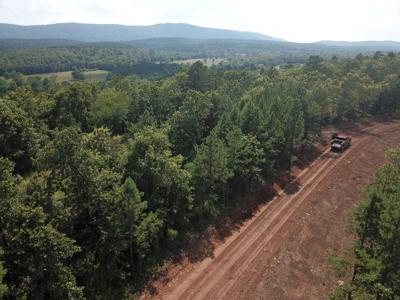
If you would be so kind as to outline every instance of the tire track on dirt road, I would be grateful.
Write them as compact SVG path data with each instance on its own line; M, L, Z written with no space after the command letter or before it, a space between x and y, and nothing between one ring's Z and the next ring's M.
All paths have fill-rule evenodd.
M259 225L264 221L270 222L275 221L269 217L270 215L282 200L278 198L285 192L281 191L273 200L266 205L261 213L241 232L239 236L230 243L229 246L220 253L215 253L215 258L210 260L205 266L198 266L198 268L188 276L183 284L182 289L185 285L185 282L188 283L193 280L201 281L206 280L207 275L214 272L219 269L219 264L226 264L231 258L232 254L237 253L242 248L243 250L243 240L250 237L251 242L253 242L265 231ZM186 293L182 295L172 292L166 299L188 299L192 297ZM329 163L329 159L325 159L325 162L316 169L313 178L317 176L319 170ZM287 202L284 207L279 207L280 211L289 204ZM187 286L188 290L193 290L194 288Z
M243 261L240 261L229 269L229 281L215 283L213 288L205 296L213 295L210 299L222 299L230 289L239 279L242 274L260 253L267 244L282 227L299 207L315 189L331 172L338 164L346 158L353 152L354 152L370 139L373 137L367 136L358 141L351 151L345 152L337 159L333 158L333 163L326 168L322 166L322 171L312 177L313 179L308 180L308 183L303 186L304 195L300 195L300 190L288 203L294 204L290 206L286 205L287 210L286 210L281 214L276 215L277 222L265 230L266 232L265 236L261 242L257 245L253 244L250 248L251 252L242 254ZM389 128L382 128L377 130L378 135L382 131L387 131ZM204 298L202 293L198 293L199 298L196 296L192 299L200 299ZM314 180L317 175L318 178L315 182ZM331 163L332 159L327 162Z
M263 242L264 236L270 228L274 226L277 220L277 217L286 212L285 209L293 202L288 199L281 199L280 201L283 205L277 206L275 210L271 211L267 215L263 217L261 221L266 221L263 225L258 227L253 230L255 232L246 232L246 237L250 236L245 242L244 246L239 243L236 247L229 249L229 253L223 253L224 257L223 259L217 262L213 263L204 275L201 282L197 285L195 290L189 290L189 294L185 294L179 299L203 299L209 291L210 289L205 286L207 283L207 278L206 274L212 273L213 278L220 278L233 269L239 261L243 260L244 256L250 256L251 261L253 256L258 254L258 249L264 247ZM318 175L319 176L326 166L330 163L333 158L329 158L322 164L309 180L309 182L314 181ZM247 266L247 259L239 267L236 273L234 270L232 276L230 273L230 278ZM214 286L218 289L218 286L222 288L218 281ZM308 182L305 187L309 186ZM273 231L270 235L275 233Z
M377 169L387 161L386 152L400 144L400 126L388 128L378 134L371 134L367 141L363 142L363 146L349 156L342 162L319 184L317 188L296 211L265 247L264 251L260 253L241 275L232 287L222 299L288 299L292 300L327 299L329 294L337 288L340 282L334 272L329 266L326 259L329 255L340 254L354 241L354 237L348 230L348 224L349 210L355 208L364 198L364 188L374 182Z
M391 126L396 126L399 124L389 125L381 125L379 124L362 131L367 133L367 136L356 137L354 140L354 145L340 156L328 155L328 150L308 168L301 173L296 181L300 181L301 186L299 191L293 195L287 195L282 192L263 208L259 215L233 240L220 252L216 253L216 257L201 264L179 285L165 298L168 299L219 299L224 297L229 290L235 283L242 273L262 250L265 246L282 227L301 204L306 200L308 196L329 173L343 160L349 155L364 144L368 138L368 134L378 134L382 130L387 130Z

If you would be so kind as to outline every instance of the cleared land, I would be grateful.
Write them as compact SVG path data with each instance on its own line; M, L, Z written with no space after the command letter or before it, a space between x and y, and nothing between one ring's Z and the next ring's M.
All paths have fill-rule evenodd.
M28 77L33 77L38 76L42 78L56 78L57 83L58 82L69 81L73 80L71 71L67 71L69 72L62 72L48 73L40 74L28 75ZM90 70L88 71L84 71L85 80L92 81L106 81L108 73L110 73L108 71L100 70Z
M354 207L362 197L361 189L372 182L376 169L385 162L385 150L400 144L400 122L394 121L385 123L378 123L364 129L352 130L353 146L342 154L336 154L326 151L307 168L300 173L296 180L260 209L257 214L224 242L207 258L195 264L188 265L176 272L170 272L168 276L153 283L153 290L143 295L142 299L308 299L326 299L329 292L337 286L338 280L326 264L326 257L341 250L350 242L352 237L347 230L347 221L348 209Z

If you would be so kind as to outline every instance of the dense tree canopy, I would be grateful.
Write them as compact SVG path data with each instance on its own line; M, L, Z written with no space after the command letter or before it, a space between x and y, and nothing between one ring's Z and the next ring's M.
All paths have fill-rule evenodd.
M378 53L372 57L340 58L311 57L306 64L267 69L226 70L223 66L208 67L199 62L182 69L172 76L158 80L116 76L105 82L89 82L82 80L61 83L36 77L29 79L17 72L6 72L0 80L0 250L0 294L7 299L23 298L34 299L120 299L132 295L148 276L186 240L189 234L213 222L245 200L242 196L290 169L300 148L318 139L324 127L361 119L372 115L396 113L400 108L400 55ZM398 249L392 234L397 225L395 211L397 189L387 178L398 180L396 159L393 164L381 171L377 188L370 191L371 200L357 213L357 222L361 224L371 204L380 221L365 230L365 242L358 248L359 270L373 271L374 290L367 293L398 294L398 254L387 254L388 249ZM70 50L54 50L55 61L62 55L77 51L74 56L79 56L79 50ZM359 271L354 282L364 282L364 273ZM104 51L88 48L96 58Z

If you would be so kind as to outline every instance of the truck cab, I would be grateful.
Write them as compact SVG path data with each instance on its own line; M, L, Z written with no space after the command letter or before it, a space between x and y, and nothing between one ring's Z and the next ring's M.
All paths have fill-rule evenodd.
M331 151L342 152L346 149L351 146L351 137L345 134L338 134L334 133L332 136L331 145Z

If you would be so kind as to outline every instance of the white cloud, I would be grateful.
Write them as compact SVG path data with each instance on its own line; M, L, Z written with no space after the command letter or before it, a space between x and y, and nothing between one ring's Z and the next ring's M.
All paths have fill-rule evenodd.
M394 0L256 0L117 0L0 0L0 22L26 25L31 24L41 24L63 22L110 23L133 25L146 25L165 22L185 22L205 26L227 28L260 32L294 41L312 41L325 39L344 40L400 40L400 0Z

